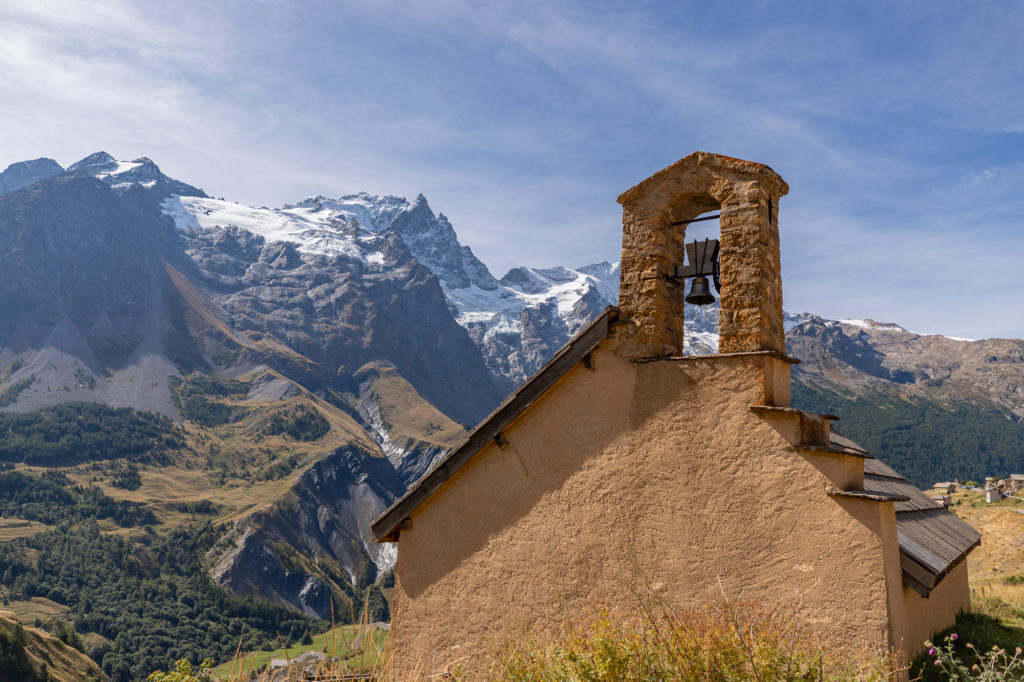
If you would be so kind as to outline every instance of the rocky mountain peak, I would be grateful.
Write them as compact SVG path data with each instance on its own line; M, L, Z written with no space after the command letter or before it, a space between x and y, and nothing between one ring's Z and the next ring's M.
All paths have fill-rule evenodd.
M117 166L117 160L111 155L104 151L98 151L70 165L67 169L70 172L84 172L93 175L112 172Z
M15 191L33 184L39 181L58 174L65 171L57 162L49 158L40 158L36 159L18 162L9 165L0 175L0 195Z
M173 195L206 197L202 190L169 177L162 173L158 166L149 157L140 157L131 161L119 161L107 152L100 151L90 155L68 167L67 173L85 173L97 178L109 185L117 192L122 193L143 189L153 198L158 200Z

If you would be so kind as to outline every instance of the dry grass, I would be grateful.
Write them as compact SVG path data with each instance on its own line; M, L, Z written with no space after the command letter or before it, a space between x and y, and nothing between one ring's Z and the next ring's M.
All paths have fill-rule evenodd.
M538 636L529 634L509 645L491 660L483 676L474 679L525 682L532 680L574 680L600 682L619 680L750 680L758 682L808 680L887 680L893 677L893 664L887 660L874 660L869 656L849 656L849 652L830 651L819 644L797 621L782 611L748 603L726 602L699 612L653 614L649 611L641 616L616 619L606 614L582 622L564 624L555 636Z
M464 428L446 416L419 395L415 390L394 368L382 363L362 366L359 371L373 370L374 376L371 390L378 404L382 417L391 427L392 440L403 437L447 447L453 445L467 433Z
M555 632L527 631L477 659L466 659L445 670L430 670L415 661L400 669L380 638L373 641L375 665L361 669L340 658L307 666L304 673L330 679L355 672L369 672L377 682L425 682L439 679L488 682L539 682L545 680L571 682L608 682L693 680L705 682L888 681L899 677L892 661L825 649L792 618L782 611L747 603L726 602L699 612L677 613L655 613L645 608L636 616L617 617L604 613L562 624ZM267 682L302 679L303 670L297 665L286 671L266 671L254 679L236 672L221 678L233 682L251 679Z
M1024 574L1024 500L1007 498L997 503L986 504L982 494L969 491L956 493L953 497L956 504L949 509L980 532L983 538L982 544L971 552L968 558L968 570L972 587L978 589L991 583L1000 582L1011 575Z
M26 625L33 624L36 618L46 623L69 612L69 608L42 597L32 597L31 599L22 601L11 601L2 608L9 611L22 623Z
M53 682L81 682L89 680L101 681L104 677L99 667L84 654L63 643L45 631L32 627L25 627L25 649L29 662L38 673L44 666ZM15 621L14 614L9 611L0 611L0 627L8 631Z
M0 542L4 542L24 537L28 537L44 531L51 527L38 522L15 518L2 518L0 521Z

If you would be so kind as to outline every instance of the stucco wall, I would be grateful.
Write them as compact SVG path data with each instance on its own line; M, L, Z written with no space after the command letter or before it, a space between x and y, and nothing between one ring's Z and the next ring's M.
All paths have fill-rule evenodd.
M410 527L401 531L391 641L399 668L417 663L435 669L460 658L471 667L498 642L526 626L547 626L604 606L631 613L637 606L636 592L655 591L668 607L683 609L721 601L723 596L800 608L826 643L848 650L881 652L891 638L886 603L902 594L883 555L896 547L893 504L834 498L825 493L832 483L811 457L796 452L771 422L748 408L764 400L767 357L698 358L634 363L616 356L612 338L594 352L594 370L578 366L505 431L508 447L488 446L412 514ZM851 465L844 461L837 471L849 478Z
M932 591L927 599L922 597L911 588L905 587L903 591L906 619L902 629L896 633L897 640L903 644L902 649L912 656L920 652L924 647L923 643L936 633L953 625L958 613L969 610L969 592L967 562L965 559L950 571Z

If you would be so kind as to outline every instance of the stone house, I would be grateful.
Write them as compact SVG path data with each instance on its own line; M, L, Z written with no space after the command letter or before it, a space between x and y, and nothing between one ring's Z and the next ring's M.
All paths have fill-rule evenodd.
M926 638L948 625L969 603L966 556L981 536L880 461L832 428L833 417L790 408L790 367L799 360L785 355L777 204L789 186L768 166L697 151L623 193L623 250L619 307L605 310L371 525L379 541L398 543L391 644L398 669L418 663L437 669L459 659L470 665L490 647L526 627L544 627L602 608L631 613L637 608L636 584L646 585L667 609L692 609L730 597L770 604L789 598L820 640L848 652L917 654ZM684 262L686 222L712 209L720 211L720 352L709 356L683 356L685 286L675 278Z
M1024 474L1011 474L1009 481L1009 489L1014 492L1019 491L1024 488Z
M933 484L932 488L938 492L947 495L954 493L957 489L957 482L938 482Z

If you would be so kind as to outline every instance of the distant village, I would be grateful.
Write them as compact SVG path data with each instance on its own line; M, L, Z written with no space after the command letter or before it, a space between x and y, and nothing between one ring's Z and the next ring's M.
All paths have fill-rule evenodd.
M978 492L984 492L986 503L997 502L1007 496L1012 496L1024 488L1024 474L1012 474L1008 477L1001 479L992 476L986 477L983 487L973 480L962 483L957 479L953 481L936 482L932 487L932 499L946 507L951 504L951 495L959 489L969 489Z

